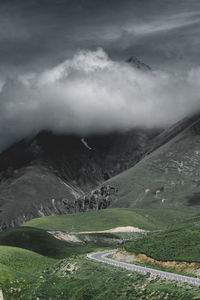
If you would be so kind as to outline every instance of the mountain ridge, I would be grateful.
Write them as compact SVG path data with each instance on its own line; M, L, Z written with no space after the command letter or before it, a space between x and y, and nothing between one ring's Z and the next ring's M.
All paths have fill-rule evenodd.
M200 199L199 169L200 165L199 157L200 153L200 142L199 138L200 132L200 116L197 114L190 118L186 118L159 135L154 140L153 148L147 150L145 157L133 167L110 179L107 183L117 188L118 192L111 200L111 207L117 207L164 208L170 207L183 208L192 208L199 209Z
M0 155L0 218L1 222L0 227L3 229L19 225L30 219L47 215L51 215L105 208L110 204L107 195L113 192L111 187L95 189L107 179L134 165L140 158L144 147L160 131L154 130L150 130L138 129L123 133L115 133L104 136L95 136L86 138L85 141L91 146L92 150L88 149L81 141L81 137L75 136L58 136L48 132L43 132L37 135L35 138L24 140L14 145ZM90 195L91 190L96 190Z

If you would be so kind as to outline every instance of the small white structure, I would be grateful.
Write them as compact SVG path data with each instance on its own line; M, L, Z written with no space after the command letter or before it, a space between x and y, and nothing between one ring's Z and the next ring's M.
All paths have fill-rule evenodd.
M82 138L81 141L87 149L92 150L92 149L85 140L86 139Z

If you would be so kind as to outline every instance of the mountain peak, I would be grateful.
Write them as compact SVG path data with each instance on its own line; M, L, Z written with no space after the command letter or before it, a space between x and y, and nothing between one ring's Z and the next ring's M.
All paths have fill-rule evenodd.
M144 71L148 71L152 70L149 66L141 61L135 56L132 56L125 62L130 63L136 68Z

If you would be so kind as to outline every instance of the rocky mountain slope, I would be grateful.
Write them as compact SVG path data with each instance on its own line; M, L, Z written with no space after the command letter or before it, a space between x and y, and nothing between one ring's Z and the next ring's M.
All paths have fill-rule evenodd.
M120 133L115 133L104 136L96 136L85 138L74 136L61 136L55 135L49 132L43 132L31 139L24 140L12 146L0 155L0 228L4 229L8 227L18 225L34 217L83 211L105 208L110 204L108 195L114 192L113 187L100 188L91 193L88 197L87 194L105 181L117 174L129 168L139 161L144 149L159 131L138 129L132 131Z
M112 207L163 208L199 208L200 190L199 170L200 166L200 114L185 119L159 134L159 131L139 129L121 133L115 133L105 136L95 136L86 138L71 136L58 136L48 132L41 133L34 138L19 142L0 155L0 211L1 229L21 224L35 217L86 211Z
M190 118L186 118L173 126L155 138L153 143L142 160L133 167L128 170L109 180L107 184L112 185L118 192L111 197L111 206L116 207L164 208L166 207L181 208L189 208L200 209L200 115L198 114Z

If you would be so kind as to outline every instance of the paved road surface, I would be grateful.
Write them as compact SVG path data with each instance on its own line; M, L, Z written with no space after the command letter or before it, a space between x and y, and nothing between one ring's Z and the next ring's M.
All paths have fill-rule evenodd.
M130 271L137 272L145 275L148 274L152 276L159 277L166 280L173 280L184 283L189 283L187 284L198 286L200 287L200 279L192 277L185 276L173 273L166 272L150 268L144 267L138 265L130 264L114 260L107 258L108 255L113 254L118 250L108 250L110 251L106 251L100 252L87 254L88 258L96 261L106 263L112 265L116 267L120 267L126 269Z

